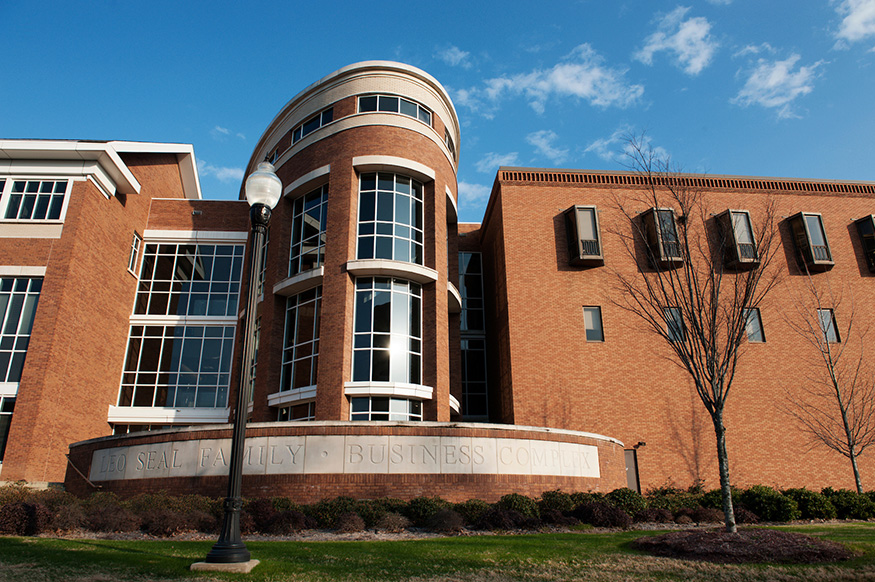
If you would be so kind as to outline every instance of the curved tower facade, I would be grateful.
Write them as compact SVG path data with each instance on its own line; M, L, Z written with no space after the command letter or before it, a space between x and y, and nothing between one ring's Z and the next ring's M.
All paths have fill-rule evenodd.
M272 161L283 184L283 196L273 215L263 268L259 307L259 353L254 386L253 420L350 420L449 421L459 410L459 394L453 395L452 357L450 328L458 328L459 295L454 283L458 260L448 247L455 238L459 123L449 95L434 78L417 69L400 63L366 62L347 66L309 86L283 108L260 138L247 169L248 175L262 159Z

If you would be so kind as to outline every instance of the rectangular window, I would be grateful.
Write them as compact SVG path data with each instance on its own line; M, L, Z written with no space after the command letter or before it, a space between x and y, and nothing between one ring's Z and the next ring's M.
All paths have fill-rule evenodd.
M321 304L321 286L287 298L283 354L280 391L284 391L315 386L317 382Z
M280 421L315 421L315 401L311 401L290 406L283 407L278 409L277 420Z
M605 264L600 243L597 207L593 206L586 206L576 205L565 211L566 233L569 252L569 264L576 266L596 266Z
M358 278L356 282L356 292L354 325L353 382L389 382L421 384L422 338L422 290L419 284L399 279L377 278Z
M22 373L42 284L42 278L0 278L0 382L19 383Z
M422 265L424 261L423 244L423 186L420 182L401 175L383 172L360 174L357 259L386 259L413 263Z
M459 289L462 300L462 307L460 323L462 332L468 332L483 333L485 329L484 320L484 297L482 263L482 255L478 253L461 252L459 256Z
M358 100L358 113L375 112L384 112L397 113L411 117L431 126L432 114L428 109L419 103L401 97L388 95L368 95L366 96L360 96ZM455 148L451 148L453 152Z
M350 420L379 421L422 421L422 405L421 401L409 399L373 396L371 397L351 397L351 407Z
M765 342L764 334L759 309L744 309L744 315L746 322L746 333L748 341L751 342L760 343Z
M59 220L63 217L67 195L71 182L67 180L13 180L0 181L0 189L2 189L2 199L3 217L7 220L33 221L50 220Z
M294 129L292 133L292 143L294 144L311 133L333 121L333 106L319 113L308 119Z
M667 332L667 338L672 342L685 342L685 326L683 320L682 312L680 308L672 307L663 309Z
M818 319L821 331L822 331L824 340L829 343L837 343L841 342L835 320L833 309L818 309L817 312Z
M292 230L289 269L288 273L290 277L302 272L319 267L323 264L326 235L328 188L328 183L297 199L293 203Z
M3 396L5 397L0 397L0 463L2 463L11 423L15 402L15 397Z
M118 405L140 407L197 407L224 408L227 404L227 397L233 351L235 326L174 326L156 325L150 326L136 325L131 327L128 347Z
M749 213L744 210L727 210L716 217L724 235L725 257L726 264L731 267L740 267L745 265L754 266L759 263L759 259Z
M864 255L868 268L870 272L875 272L875 215L870 215L855 221L863 250Z
M136 274L136 268L139 257L139 254L142 242L142 237L136 231L133 235L129 259L128 270L132 273Z
M454 141L450 135L448 130L445 130L445 142L451 154L451 157L454 161L456 158L456 153Z
M822 221L822 216L817 213L801 212L788 218L797 252L797 258L800 263L800 268L818 271L830 269L834 264Z
M462 415L467 419L488 419L488 403L487 366L485 343L485 338L463 338L461 342L462 362Z
M594 306L592 307L583 307L586 338L586 342L603 342L604 338L602 324L601 312L600 307Z
M672 209L664 209L652 208L642 213L642 218L649 258L653 266L670 267L683 261L682 251L677 229L674 212Z
M135 315L236 317L243 260L244 245L182 244L163 244L147 243L145 248L137 297L134 311Z

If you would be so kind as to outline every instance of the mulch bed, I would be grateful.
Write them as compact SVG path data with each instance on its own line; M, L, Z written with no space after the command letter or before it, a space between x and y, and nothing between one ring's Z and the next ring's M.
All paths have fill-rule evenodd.
M632 543L632 547L653 555L665 557L723 563L767 562L786 563L819 563L846 560L856 556L854 552L841 544L797 533L766 529L739 529L737 533L730 533L720 530L686 530L639 538Z

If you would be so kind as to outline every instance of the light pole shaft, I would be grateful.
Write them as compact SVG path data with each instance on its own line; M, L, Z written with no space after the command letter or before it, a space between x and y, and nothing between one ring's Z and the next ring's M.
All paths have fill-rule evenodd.
M255 204L249 209L252 226L252 250L250 254L249 275L247 294L239 386L236 397L236 404L232 436L227 497L224 501L224 516L219 539L207 555L206 561L216 563L236 563L249 561L251 556L241 538L240 531L240 513L242 509L242 471L244 452L246 423L251 392L250 372L256 349L254 338L257 302L256 287L262 260L263 244L271 214L270 208L262 204Z

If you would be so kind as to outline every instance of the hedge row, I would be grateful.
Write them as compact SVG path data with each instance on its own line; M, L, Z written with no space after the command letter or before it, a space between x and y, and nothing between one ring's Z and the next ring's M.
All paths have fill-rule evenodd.
M466 528L488 530L536 529L545 526L573 527L583 523L598 527L628 528L633 522L719 523L723 521L720 490L661 488L642 494L625 488L605 493L568 493L560 491L545 492L537 499L511 493L492 504L476 499L454 504L437 497L421 497L406 501L396 499L358 500L343 496L302 506L285 497L246 500L241 516L241 532L286 535L306 529L330 529L345 533L371 529L395 533L413 527L442 532L455 532ZM97 492L84 500L59 490L36 491L17 484L0 488L0 534L33 535L45 532L64 532L84 529L99 532L127 532L139 530L154 536L169 536L188 531L216 533L222 521L222 500L195 495L173 496L164 493L144 494L125 500L111 493ZM875 492L860 495L853 491L826 489L819 493L805 489L776 490L762 485L732 492L738 523L808 519L868 519L875 516Z

